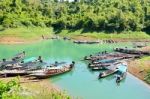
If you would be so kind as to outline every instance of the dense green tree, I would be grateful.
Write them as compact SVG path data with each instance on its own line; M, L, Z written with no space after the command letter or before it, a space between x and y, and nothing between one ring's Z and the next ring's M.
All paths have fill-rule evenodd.
M66 0L0 0L0 25L4 26L6 28L13 28L18 27L22 25L27 26L33 26L31 25L45 27L45 26L50 27L52 26L56 29L82 29L80 28L93 30L112 31L121 31L128 30L137 31L146 30L150 29L150 1L148 0L76 0L73 2L69 2Z

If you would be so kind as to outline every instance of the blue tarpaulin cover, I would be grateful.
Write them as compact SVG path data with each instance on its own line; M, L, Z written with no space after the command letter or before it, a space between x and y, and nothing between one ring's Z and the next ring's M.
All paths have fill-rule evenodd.
M127 71L127 66L122 64L120 64L118 68L118 72L119 71L123 73Z
M24 62L25 63L34 61L38 58L34 57L30 57L32 58L28 58L23 60Z

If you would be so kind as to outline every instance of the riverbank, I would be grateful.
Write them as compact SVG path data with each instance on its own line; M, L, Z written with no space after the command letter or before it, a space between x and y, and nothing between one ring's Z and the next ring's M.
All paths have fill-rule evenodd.
M0 29L0 43L7 44L16 44L29 43L39 41L45 39L49 39L55 36L56 35L62 37L67 37L72 39L73 40L85 40L89 41L96 40L109 40L126 42L127 41L141 41L150 42L150 35L149 35L144 32L130 32L132 31L117 33L118 32L110 33L103 32L85 31L81 30L83 29L73 31L69 30L62 30L58 32L54 31L53 32L53 28L41 27L21 27L17 28L14 28Z
M28 78L24 77L19 77L19 79L18 79L15 77L11 77L7 78L0 78L0 81L6 82L10 81L14 79L17 79L19 82L22 89L23 90L24 90L22 94L23 94L29 98L30 96L30 99L67 99L65 98L70 99L70 95L69 97L66 93L63 92L57 87L51 83L50 82L47 78L47 80L32 80Z
M144 32L138 32L126 31L119 33L115 32L111 33L102 32L88 31L84 31L81 29L82 30L77 30L73 31L69 30L62 30L59 32L57 33L56 31L57 34L64 37L68 37L76 40L107 40L122 41L124 42L129 41L143 41L150 42L150 35L149 35Z
M133 75L144 81L145 81L145 78L148 72L149 70L150 72L150 56L147 56L143 57L141 59L137 59L132 61L130 61L128 65L129 65L128 68L129 72ZM145 51L150 51L150 46L148 46L146 47L139 49Z
M52 37L52 30L53 32L52 28L48 28L44 27L46 28L36 27L21 27L19 28L13 28L1 29L0 32L0 43L7 44L16 44L29 43L42 40L44 38L48 38Z

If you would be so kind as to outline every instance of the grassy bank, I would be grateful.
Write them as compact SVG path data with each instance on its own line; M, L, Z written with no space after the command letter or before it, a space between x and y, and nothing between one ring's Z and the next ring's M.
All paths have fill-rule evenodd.
M131 40L142 41L142 40L146 41L150 41L150 35L149 35L144 32L130 32L132 31L117 33L111 33L101 32L85 31L81 29L79 30L69 30L53 31L53 28L41 27L21 27L17 28L8 28L6 29L0 28L0 42L12 43L17 42L24 42L36 40L42 39L42 36L46 37L44 38L49 38L53 36L53 34L70 37L70 38L78 40L88 40L103 39L101 40L110 39L122 41L127 41Z
M22 27L18 28L13 28L1 29L0 34L0 41L3 42L24 42L29 41L42 39L42 35L45 37L51 37L52 35L52 28L48 28L34 27Z
M135 60L130 62L129 63L128 69L130 73L142 80L148 83L149 85L150 83L150 56L145 56L147 57L144 57L140 59Z
M86 32L85 30L85 32L82 30L71 31L67 30L62 30L58 32L55 33L57 33L61 36L66 36L76 39L80 39L84 38L83 39L87 37L93 39L107 39L122 40L150 40L150 35L149 35L144 32L130 32L132 31L124 32L126 31L119 33L115 33L114 31L114 33L98 32L94 32L90 31Z

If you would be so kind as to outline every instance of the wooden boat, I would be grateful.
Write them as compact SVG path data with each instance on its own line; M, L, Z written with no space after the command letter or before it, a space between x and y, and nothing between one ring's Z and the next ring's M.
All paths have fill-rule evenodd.
M111 63L100 64L96 64L92 67L90 68L93 70L97 70L108 69L106 68L112 65L116 65L121 63L119 61L115 61L117 62Z
M23 67L22 68L22 69L27 70L35 70L43 68L42 67L47 65L47 64L45 61L44 63L41 57L42 56L37 57L39 58L34 57L28 58L23 60L22 63L18 64Z
M114 49L114 51L121 52L121 53L134 54L144 54L142 53L144 52L140 51L134 49L124 48L118 48Z
M18 65L20 63L18 61L14 61L12 60L8 61L4 59L3 60L0 64L0 68L1 70L6 69L8 69Z
M105 71L100 73L98 77L98 78L102 78L110 75L115 73L116 72L118 71L116 70L107 70Z
M117 58L104 59L91 62L93 63L91 64L97 64L108 63L112 63L117 61L118 60L122 59L122 56L121 58L119 57Z
M15 69L11 70L4 70L0 71L0 75L3 75L5 77L15 76L22 75L27 75L28 73L24 70L20 70Z
M71 38L67 37L63 37L64 40L71 40Z
M106 66L95 66L90 69L94 70L101 70L105 69ZM108 64L108 66L109 66L109 65Z
M119 65L124 63L125 62L121 62L117 64L113 64L105 68L107 69L107 70L103 72L100 73L98 77L99 79L113 74L117 72L118 70Z
M19 53L12 58L13 61L21 61L25 56L25 51L24 51L20 53Z
M105 63L93 64L89 63L89 67L88 65L89 68L99 67L103 67L111 65L113 63Z
M104 59L109 59L114 58L121 57L125 58L123 57L127 57L127 54L121 53L107 53L107 52L103 54L99 54L94 56L95 55L90 55L88 58L86 55L84 59L87 60L89 60L94 61Z
M123 62L125 63L123 63L118 66L118 70L117 74L116 83L118 83L124 79L125 79L125 78L127 74L127 63Z
M84 60L93 60L93 58L96 58L97 60L97 58L106 56L107 54L111 54L106 52L108 51L102 51L104 52L99 52L93 55L87 56L84 57Z
M75 40L74 42L73 40L73 43L82 44L86 44L88 42L86 41L79 41Z
M93 44L100 43L100 41L88 41L84 40L80 41L82 40L78 41L80 40L76 40L74 41L73 42L73 43L82 44Z
M100 41L87 41L87 44L95 44L100 43Z
M33 73L29 75L33 76L37 78L42 78L40 79L45 78L46 78L57 75L65 73L71 71L73 69L75 62L72 62L72 64L67 65L69 64L64 64L61 66L51 67L43 69L40 70L40 72L36 72L36 71Z
M6 67L11 68L11 66L15 66L19 64L23 59L25 56L25 51L23 51L23 52L16 55L11 59L9 60L3 59L0 63L0 69L3 70L1 69L6 69L8 68Z
M148 45L146 43L142 42L134 42L133 45L134 48L139 48L146 47Z
M56 35L57 36L54 36L50 39L60 39L60 37Z

